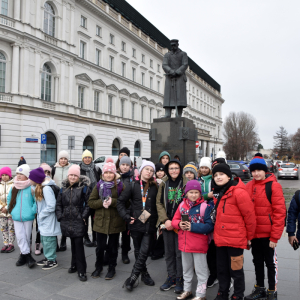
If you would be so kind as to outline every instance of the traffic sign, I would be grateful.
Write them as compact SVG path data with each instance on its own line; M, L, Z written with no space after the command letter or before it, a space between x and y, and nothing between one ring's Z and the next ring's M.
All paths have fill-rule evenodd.
M41 144L47 144L47 135L45 134L41 134Z
M38 143L38 139L32 138L26 138L26 142L33 143Z
M199 141L196 141L196 148L199 148Z

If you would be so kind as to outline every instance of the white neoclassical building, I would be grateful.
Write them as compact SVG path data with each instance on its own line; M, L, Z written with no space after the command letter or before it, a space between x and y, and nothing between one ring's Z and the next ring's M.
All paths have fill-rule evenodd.
M163 56L168 50L169 40L155 27L125 1L111 0L102 1L98 0L0 0L0 123L1 127L0 166L10 165L14 170L21 154L33 168L38 166L40 162L45 161L51 164L55 162L59 151L68 148L68 137L75 136L75 148L72 152L72 160L80 160L83 149L89 148L96 156L116 154L121 147L127 146L135 156L150 157L150 143L148 133L152 119L163 116L164 73L161 67ZM210 155L221 148L222 105L224 101L220 92L220 86L196 64L190 59L187 73L188 81L188 106L184 111L184 115L193 120L198 129L203 154ZM41 134L47 134L46 151L41 150Z

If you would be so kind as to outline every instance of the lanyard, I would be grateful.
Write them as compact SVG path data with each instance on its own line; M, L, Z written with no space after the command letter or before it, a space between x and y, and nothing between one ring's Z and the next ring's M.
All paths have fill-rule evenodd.
M145 196L143 196L144 192L142 180L140 180L141 192L143 204L143 210L145 210L145 205L148 193L149 188L148 191L147 189Z

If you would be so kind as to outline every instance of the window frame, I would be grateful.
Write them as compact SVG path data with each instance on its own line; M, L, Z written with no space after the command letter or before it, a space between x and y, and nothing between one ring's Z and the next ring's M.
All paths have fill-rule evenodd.
M98 25L96 25L96 36L103 38L102 37L102 27Z
M87 18L82 15L81 14L80 26L86 29L87 29Z
M100 92L96 90L94 92L94 111L99 112L100 96Z
M153 70L153 61L154 60L150 59L150 66Z
M160 64L157 64L157 72L160 73Z
M43 66L41 74L41 99L48 102L51 102L52 94L52 71L50 66L46 63ZM46 71L45 68L47 68L51 71L50 72ZM48 94L47 92L47 88L50 92ZM48 80L47 79L48 77ZM47 83L48 81L48 84ZM48 86L48 89L47 87Z
M78 85L78 107L82 109L84 108L84 95L85 87L80 85Z
M125 114L124 111L125 113L125 99L121 99L121 104L120 117L123 118L124 118Z
M43 29L44 33L50 36L55 37L55 31L56 27L55 17L55 12L53 7L50 3L46 2L44 4L44 14L43 25ZM50 16L52 21L52 26L50 26ZM52 12L49 11L47 6L49 6L50 9L51 7ZM47 21L46 27L45 25L46 19ZM0 0L1 2L1 7L2 5L2 1ZM2 7L1 10L2 12ZM47 15L47 19L46 17Z
M109 56L109 71L114 72L114 57L110 55Z
M145 86L145 73L141 72L141 85L144 86Z
M115 42L115 36L111 33L110 32L109 42L111 45L115 45L114 40Z
M126 78L126 63L125 62L121 62L121 76L122 76Z
M86 57L86 53L85 48L87 44L85 41L81 40L80 41L80 50L79 57L83 59L87 59L84 57Z
M157 84L157 92L160 93L160 81L158 79Z
M136 82L136 68L132 67L132 81L135 82Z
M149 85L151 90L153 90L153 77L150 77L150 80Z
M101 55L102 53L100 49L96 48L96 63L95 61L96 65L101 66Z
M126 52L126 42L122 41L121 44L121 50L124 52Z
M3 52L0 52L0 55L3 55L3 58L0 57L0 66L2 65L2 70L0 67L0 79L2 78L3 82L3 84L4 85L0 86L0 92L5 93L6 85L6 73L7 61L6 57ZM2 77L1 76L2 73Z
M112 95L108 95L108 113L109 115L113 115L113 97Z
M7 0L5 0L5 3L4 0L0 0L1 4L1 14L5 16L8 16L9 6L9 1ZM7 7L5 8L3 7L3 3L7 5ZM6 13L4 13L4 8L6 11Z
M132 105L131 110L131 117L133 121L135 117L135 110L134 112L135 108L135 104L137 104L135 102L131 102L131 107Z
M140 56L142 57L141 60L142 63L145 63L145 55L143 54Z
M132 48L132 57L136 58L136 49L134 48Z

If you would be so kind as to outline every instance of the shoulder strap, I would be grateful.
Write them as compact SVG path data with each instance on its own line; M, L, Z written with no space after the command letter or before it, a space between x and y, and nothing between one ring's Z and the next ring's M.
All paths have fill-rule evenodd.
M297 204L298 208L299 212L300 210L300 199L299 198L300 194L300 190L297 190L295 193L295 200Z
M53 167L52 170L51 174L52 172L52 180L54 178L56 167Z
M270 203L271 205L272 203L271 199L272 195L272 183L273 183L271 180L269 183L268 181L265 185L266 197L267 195L268 200Z
M200 217L203 217L203 219L205 215L205 211L207 207L207 203L205 201L201 203L200 208Z

